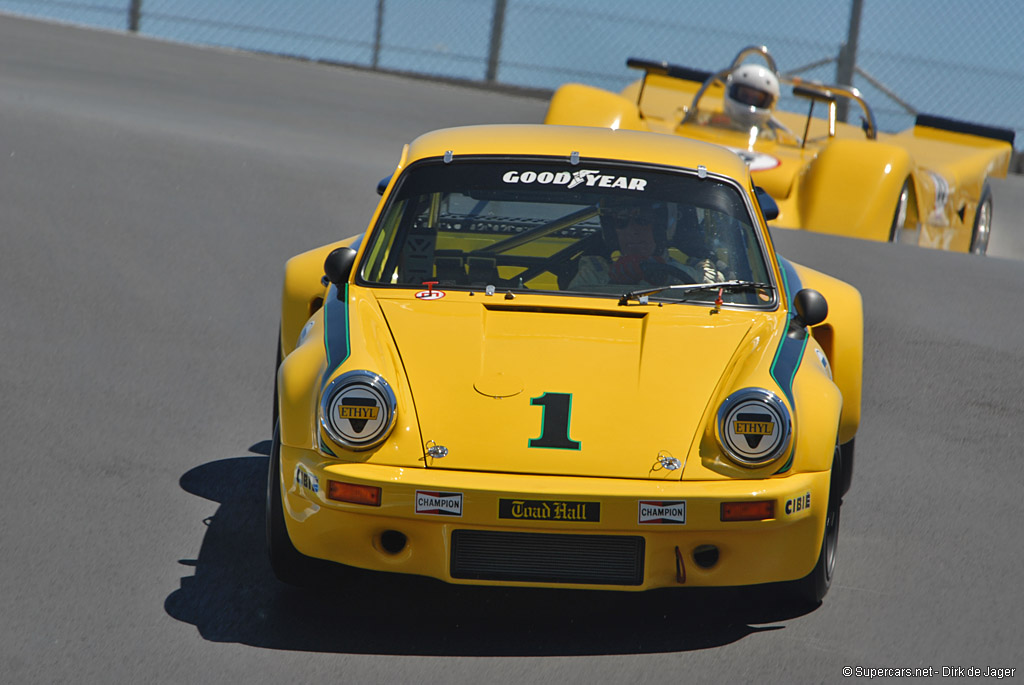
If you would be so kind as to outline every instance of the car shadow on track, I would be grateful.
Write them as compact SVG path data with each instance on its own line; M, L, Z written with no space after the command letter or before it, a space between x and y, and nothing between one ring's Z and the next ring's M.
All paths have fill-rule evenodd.
M264 547L264 508L267 456L247 456L213 461L190 470L179 480L184 491L220 503L217 514L202 522L207 526L198 559L178 562L195 569L165 601L165 611L174 618L195 625L204 639L278 649L365 654L474 656L541 656L678 652L726 645L758 632L784 629L780 622L801 615L762 592L753 598L732 589L671 589L638 593L457 586L426 578L359 571L343 585L327 566L310 590L291 588L275 580ZM269 454L269 440L249 448L254 454Z

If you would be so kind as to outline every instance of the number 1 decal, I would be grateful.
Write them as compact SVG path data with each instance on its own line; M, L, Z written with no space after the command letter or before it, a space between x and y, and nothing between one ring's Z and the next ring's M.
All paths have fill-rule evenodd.
M569 436L569 426L571 414L571 405L572 395L564 393L545 393L539 397L531 398L531 406L543 406L541 434L538 438L530 439L529 448L545 448L579 450L582 444L578 441L572 440Z

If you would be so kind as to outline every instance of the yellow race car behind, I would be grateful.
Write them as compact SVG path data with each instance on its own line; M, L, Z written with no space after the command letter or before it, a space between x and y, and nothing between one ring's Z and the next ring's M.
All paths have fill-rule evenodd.
M630 58L627 65L644 71L644 77L617 94L582 84L566 84L554 92L545 123L652 131L691 138L726 146L747 160L757 185L765 189L777 203L780 215L772 225L874 240L912 243L927 247L985 254L992 229L992 197L988 179L1005 177L1013 150L1014 131L919 114L914 127L894 134L879 131L872 110L856 88L818 83L779 74L774 59L763 45L742 49L727 68L713 73L665 63ZM743 99L741 77L761 72L771 83L761 94L765 101ZM801 114L774 109L782 85L791 85L793 94L807 101L808 110ZM860 127L839 121L836 110L845 104L860 120ZM765 117L752 119L736 109L746 105L750 112L763 111Z
M431 576L452 583L626 590L787 582L795 601L816 605L832 582L842 496L849 487L861 394L862 318L860 295L852 286L777 256L748 169L739 157L717 146L651 133L537 125L468 127L430 132L406 146L365 233L289 259L285 270L273 445L268 474L267 527L270 560L279 579L301 585L311 557L367 569Z

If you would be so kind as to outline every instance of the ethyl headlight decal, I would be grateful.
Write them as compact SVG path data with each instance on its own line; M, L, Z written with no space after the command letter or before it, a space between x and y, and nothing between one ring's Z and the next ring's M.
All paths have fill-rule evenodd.
M722 447L729 457L744 466L755 467L761 466L781 456L790 444L791 432L791 420L789 412L782 400L772 392L762 388L746 388L733 393L723 403L718 413L717 436Z
M335 442L353 450L369 449L379 444L387 437L394 425L396 416L396 398L388 383L380 376L369 371L358 370L348 372L331 381L322 395L320 417L322 427Z

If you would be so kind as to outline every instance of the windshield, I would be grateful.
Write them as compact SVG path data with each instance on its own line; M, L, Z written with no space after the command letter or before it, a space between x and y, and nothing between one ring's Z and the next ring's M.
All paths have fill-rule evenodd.
M742 135L743 144L749 145L754 141L764 142L775 141L789 145L799 144L797 140L790 131L775 118L771 117L762 125L754 126L747 122L735 120L724 112L716 110L699 109L693 121L698 125ZM746 150L731 147L736 153L746 153Z
M369 285L419 287L433 280L443 289L484 288L614 296L639 288L733 280L770 282L762 248L739 187L711 177L701 179L691 173L603 163L582 163L573 167L566 162L477 160L450 163L430 162L415 164L404 173L383 212L361 266L360 280ZM767 306L775 301L769 290L734 290L721 294L723 303ZM715 300L719 293L685 293L666 290L651 297L660 300Z

